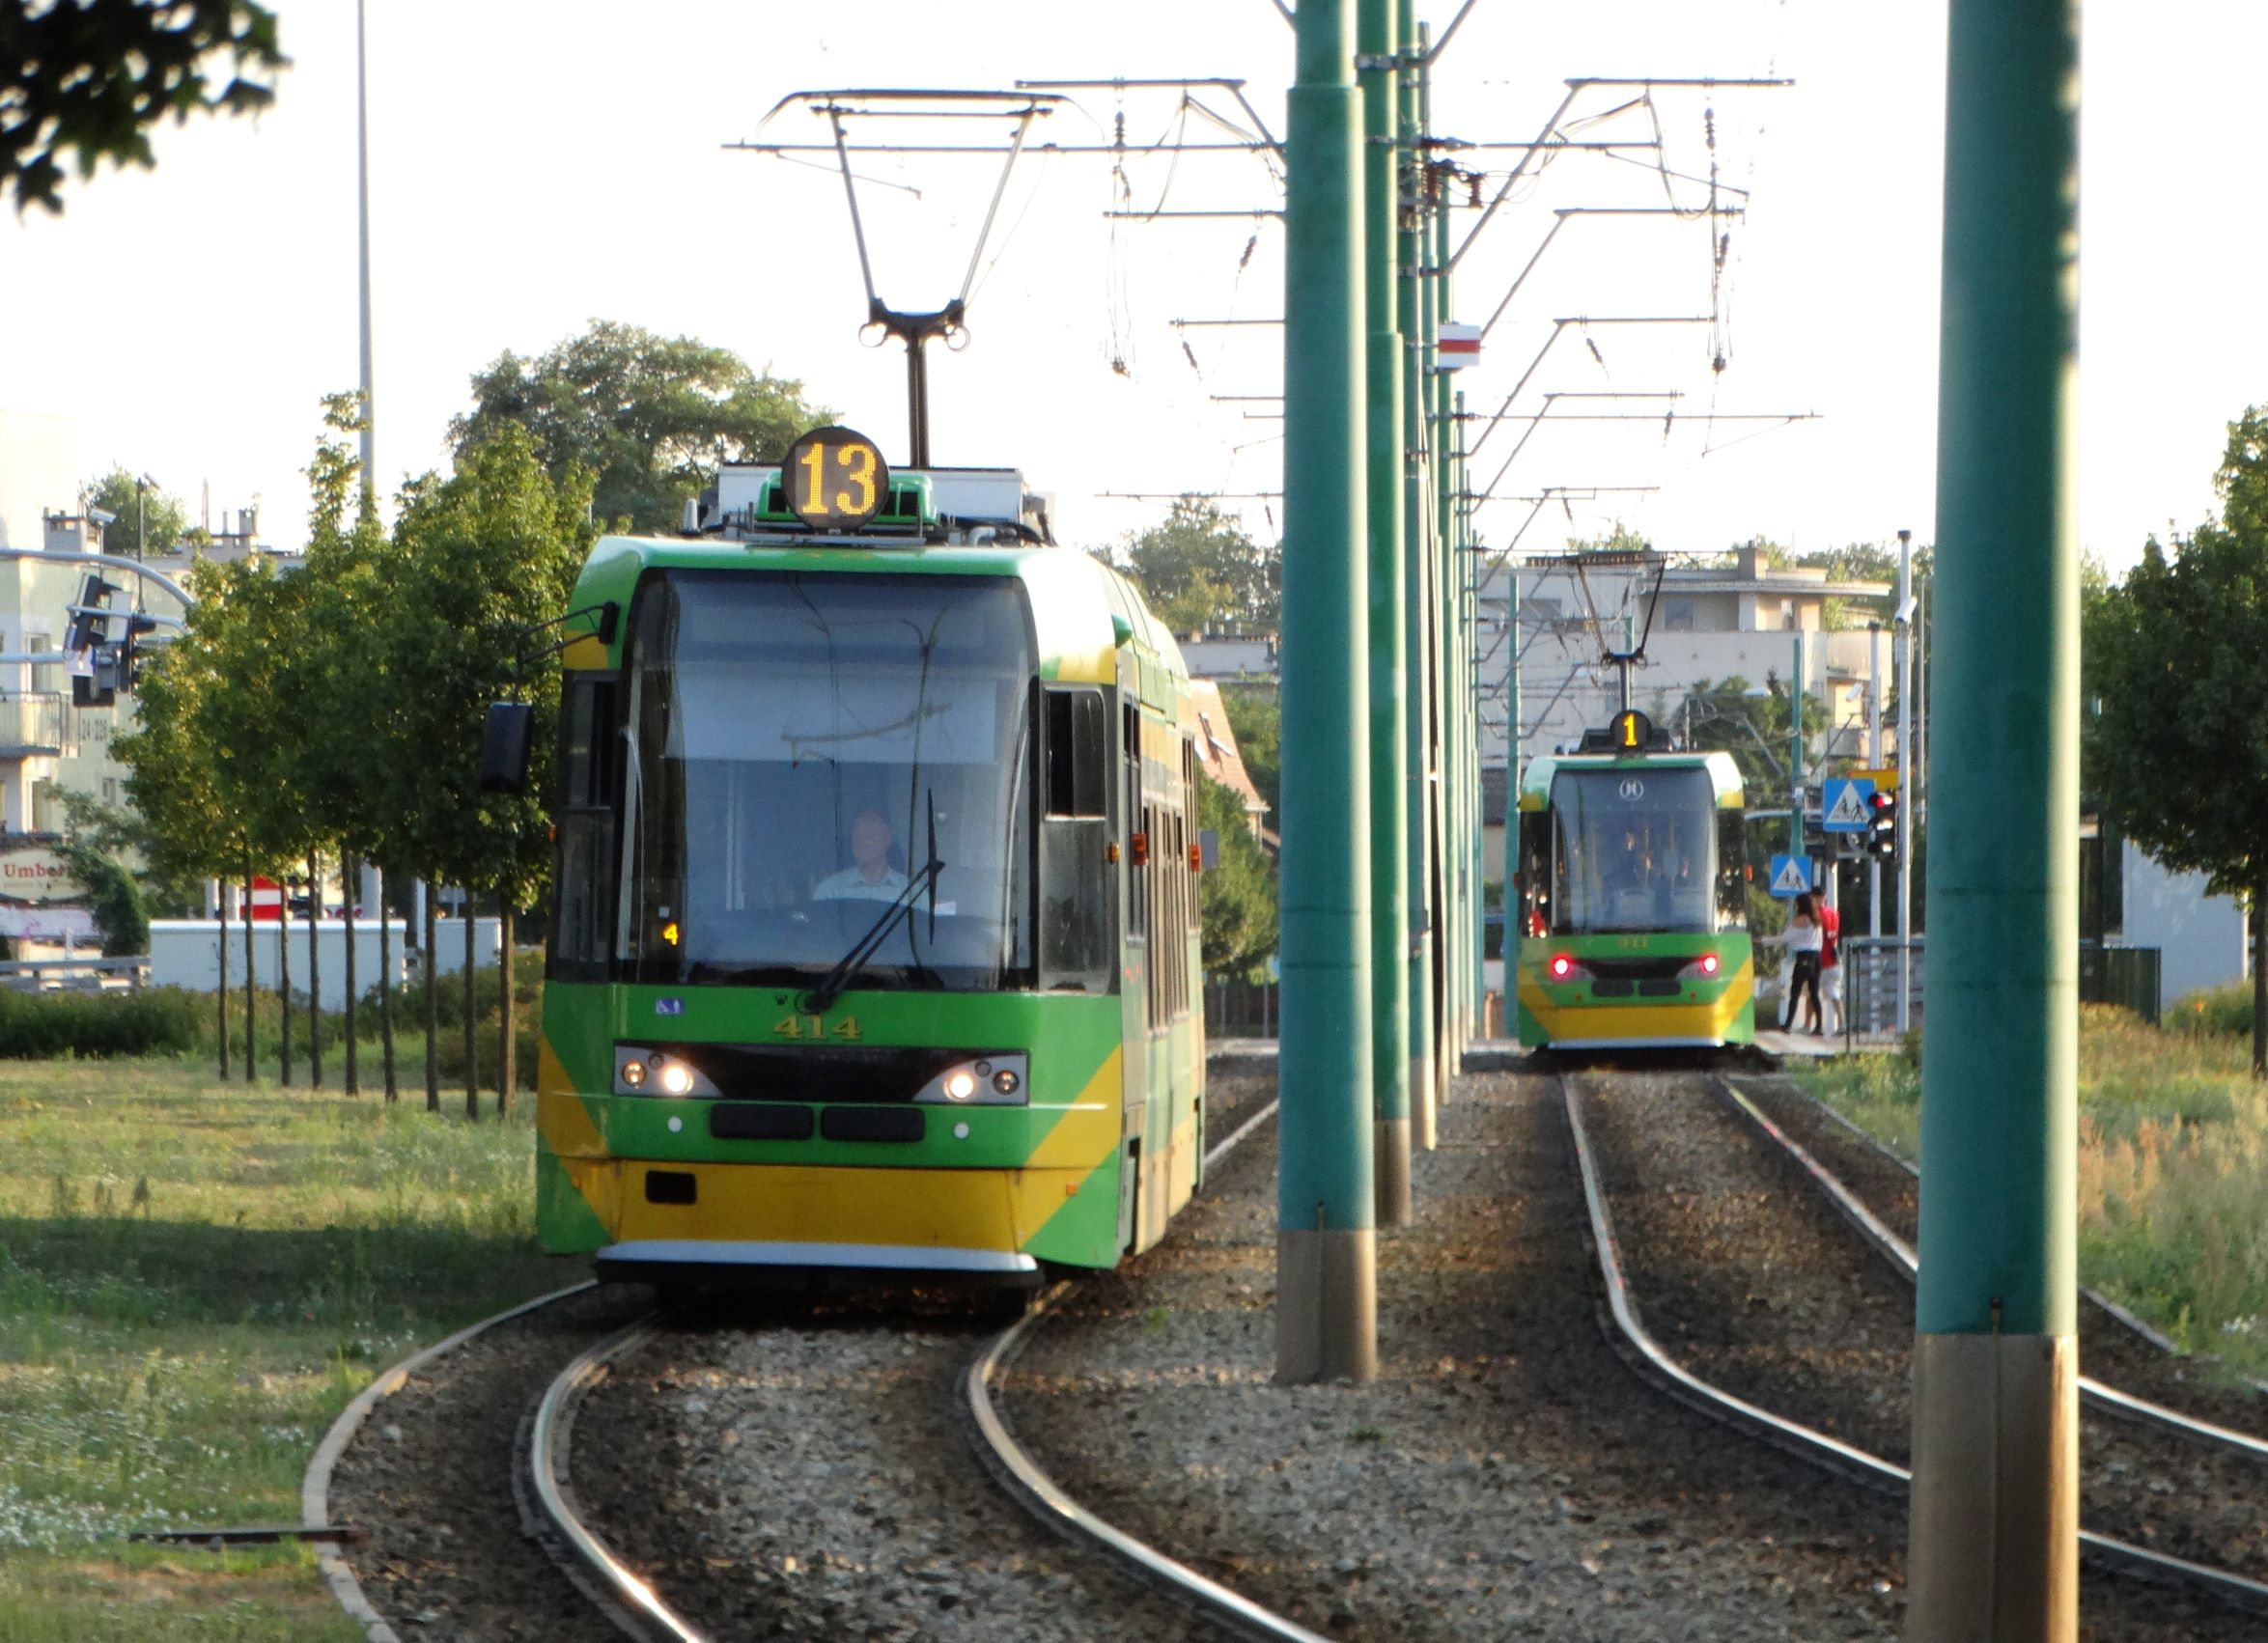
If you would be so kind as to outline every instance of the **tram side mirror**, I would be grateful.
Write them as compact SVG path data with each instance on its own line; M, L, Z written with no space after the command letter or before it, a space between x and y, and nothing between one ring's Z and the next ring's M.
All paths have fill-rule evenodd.
M534 709L525 703L491 703L485 717L479 782L481 792L515 796L526 793L532 747Z

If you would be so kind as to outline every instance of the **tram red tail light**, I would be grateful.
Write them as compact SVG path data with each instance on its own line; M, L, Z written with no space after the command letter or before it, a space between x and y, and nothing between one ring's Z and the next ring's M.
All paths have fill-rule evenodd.
M1557 954L1553 956L1549 961L1549 971L1554 980L1564 981L1570 978L1576 967L1574 960L1566 954Z
M1684 965L1679 972L1680 979L1708 979L1718 977L1722 968L1722 960L1720 954L1709 952L1700 955Z
M1699 961L1702 975L1714 977L1720 970L1720 958L1714 953L1703 954Z

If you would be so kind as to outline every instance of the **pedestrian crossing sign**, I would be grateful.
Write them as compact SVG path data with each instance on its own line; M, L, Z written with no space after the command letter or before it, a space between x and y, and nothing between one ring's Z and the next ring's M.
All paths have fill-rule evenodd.
M1807 857L1775 854L1770 859L1768 890L1775 898L1791 898L1810 892L1813 887L1812 865Z
M1872 812L1871 800L1877 784L1869 778L1839 778L1826 781L1822 789L1822 828L1829 833L1862 833L1869 830Z

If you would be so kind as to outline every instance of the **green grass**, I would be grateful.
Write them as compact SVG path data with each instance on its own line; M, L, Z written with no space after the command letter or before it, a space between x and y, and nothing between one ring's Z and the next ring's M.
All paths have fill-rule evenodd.
M0 1064L0 1643L54 1639L355 1638L298 1546L215 1556L125 1545L126 1532L160 1525L297 1521L299 1482L310 1452L340 1407L378 1369L457 1326L577 1275L533 1251L531 1119L525 1105L503 1125L427 1115L420 1091L389 1109L378 1097L214 1085L207 1069L142 1061Z
M2159 1031L2120 1009L2093 1005L2082 1011L2077 1188L2081 1279L2142 1315L2191 1351L2218 1354L2232 1370L2268 1378L2268 1091L2249 1076L2250 1041L2202 1031ZM1920 1097L1918 1066L1909 1055L1883 1052L1818 1063L1801 1075L1811 1091L1910 1159L1918 1156Z

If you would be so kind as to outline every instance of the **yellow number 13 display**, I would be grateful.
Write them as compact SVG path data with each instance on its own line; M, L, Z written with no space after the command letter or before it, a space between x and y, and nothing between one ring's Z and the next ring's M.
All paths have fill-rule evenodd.
M782 465L782 481L792 509L803 522L816 528L842 530L861 526L877 515L887 493L888 470L873 441L861 434L843 427L826 427L806 432L794 442Z

